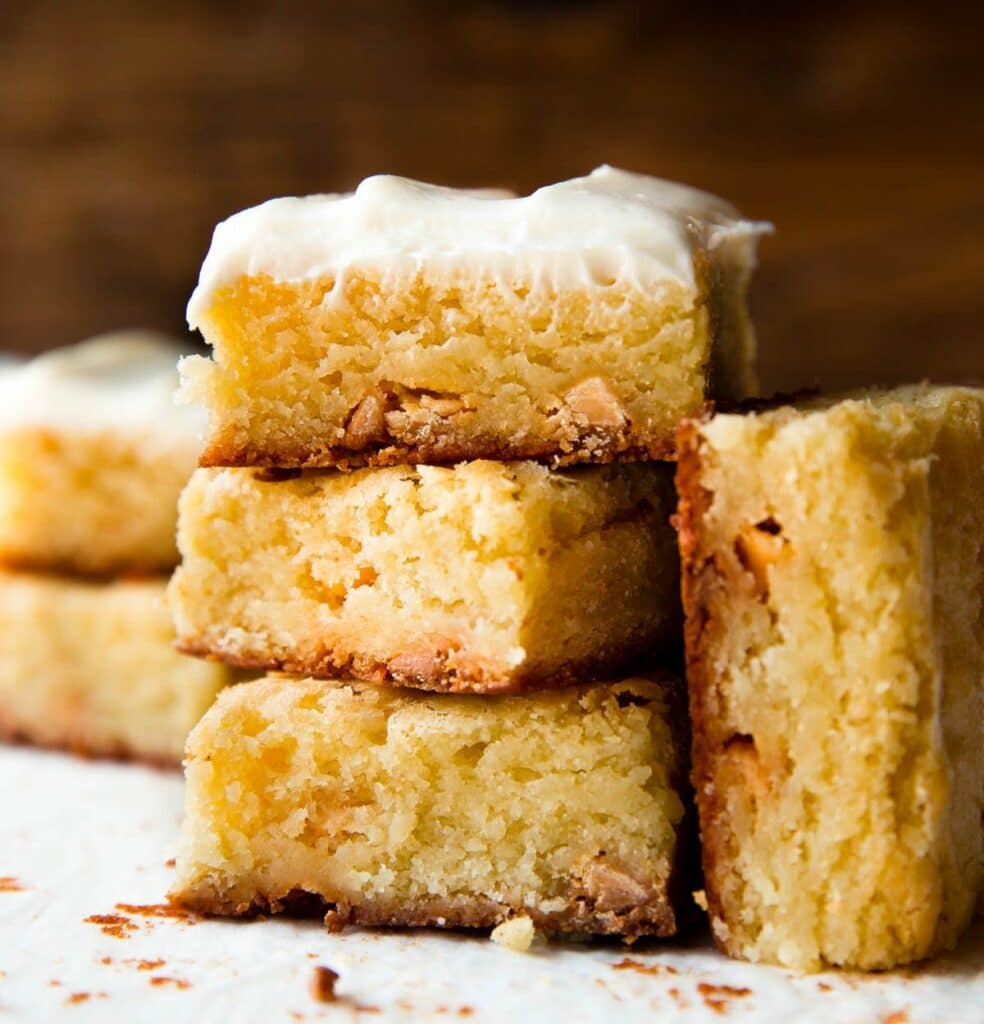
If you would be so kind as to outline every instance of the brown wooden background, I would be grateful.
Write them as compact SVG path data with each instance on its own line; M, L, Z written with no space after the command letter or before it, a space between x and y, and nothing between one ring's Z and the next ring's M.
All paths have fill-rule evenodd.
M272 195L347 188L369 173L387 170L452 184L529 187L582 172L603 161L691 182L730 197L750 215L774 220L779 233L765 243L754 295L767 387L984 376L984 259L984 33L979 19L963 20L956 5L577 3L432 3L410 0L305 3L4 0L0 3L0 346L36 350L130 323L177 330L215 220Z

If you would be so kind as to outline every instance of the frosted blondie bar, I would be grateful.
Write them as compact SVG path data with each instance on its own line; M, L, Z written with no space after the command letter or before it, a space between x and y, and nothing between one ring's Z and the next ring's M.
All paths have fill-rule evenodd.
M53 351L25 363L0 366L0 565L92 575L169 570L176 561L175 533L178 495L196 464L201 444L198 436L203 425L198 411L173 406L179 349L157 335L136 331L124 331Z
M757 238L768 226L747 221L724 201L684 186L604 167L585 177L555 184L520 199L478 195L387 176L368 178L353 194L276 199L237 214L217 227L187 314L213 349L213 359L189 358L182 365L185 397L207 405L211 424L202 464L313 467L455 462L475 458L546 460L556 464L670 457L676 419L701 407L707 396L741 397L753 387L754 338L744 304Z

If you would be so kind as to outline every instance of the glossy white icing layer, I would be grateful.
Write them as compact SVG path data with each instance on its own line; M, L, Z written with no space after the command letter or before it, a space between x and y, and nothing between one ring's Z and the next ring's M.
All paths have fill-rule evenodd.
M729 203L696 189L603 166L588 175L542 188L526 197L448 189L393 176L367 177L353 193L275 199L236 214L217 226L187 311L190 327L198 327L215 291L244 275L268 274L277 280L292 281L331 276L340 282L348 268L369 266L460 265L504 279L517 278L563 283L608 284L627 278L644 288L665 280L693 286L695 253L737 244L745 249L735 257L752 265L756 238L771 226L745 220Z
M38 426L89 432L119 428L139 436L142 443L156 442L162 445L196 443L205 421L201 410L176 406L173 399L178 380L176 366L182 350L170 339L153 331L121 330L45 353L29 361L0 361L0 429L24 426Z

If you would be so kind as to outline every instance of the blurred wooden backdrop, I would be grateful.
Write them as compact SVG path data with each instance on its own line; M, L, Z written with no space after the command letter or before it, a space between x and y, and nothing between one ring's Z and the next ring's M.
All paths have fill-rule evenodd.
M523 189L585 171L604 161L693 183L734 199L748 215L774 220L778 234L765 242L754 296L767 388L847 384L876 380L984 378L984 258L984 32L955 5L777 4L577 2L428 2L417 0L300 3L5 0L0 5L0 346L34 351L115 326L143 323L177 331L215 220L272 195L346 189L370 172L391 171L458 185L502 184Z

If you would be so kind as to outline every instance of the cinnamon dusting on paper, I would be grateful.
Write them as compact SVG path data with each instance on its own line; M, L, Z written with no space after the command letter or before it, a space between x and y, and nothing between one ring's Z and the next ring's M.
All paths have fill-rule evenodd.
M705 982L698 982L697 989L707 1007L719 1014L723 1014L727 1012L731 1000L743 998L752 994L752 990L746 987L741 987Z
M680 972L671 965L658 963L646 964L634 959L628 958L624 958L620 961L612 965L612 970L631 970L637 973L657 976L665 974L672 975L676 975Z

